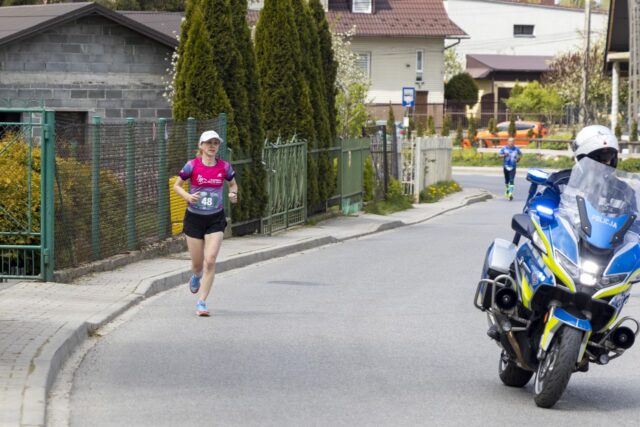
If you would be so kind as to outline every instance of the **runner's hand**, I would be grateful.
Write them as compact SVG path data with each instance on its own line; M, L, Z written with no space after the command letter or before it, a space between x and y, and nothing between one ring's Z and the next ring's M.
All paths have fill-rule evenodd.
M199 193L195 193L193 194L189 194L187 201L192 204L197 204L200 199L200 195Z

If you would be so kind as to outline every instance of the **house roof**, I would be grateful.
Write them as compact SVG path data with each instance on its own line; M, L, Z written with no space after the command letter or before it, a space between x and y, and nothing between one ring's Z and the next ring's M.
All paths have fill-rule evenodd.
M473 78L484 78L493 72L530 72L541 73L549 70L549 64L554 56L511 55L473 54L466 54L467 64L467 71Z
M361 36L423 37L467 37L468 35L449 18L444 7L442 0L375 0L374 13L369 14L361 13L351 13L348 0L329 0L329 10L327 14L328 20L334 24L337 32L346 32L356 25L356 35Z
M80 3L60 3L45 5L14 6L0 7L0 46L12 42L26 38L48 29L86 16L97 15L107 18L159 42L172 47L178 44L176 38L141 22L130 18L125 15L111 10L98 4L90 2ZM179 29L179 22L177 28Z
M628 0L611 0L610 5L605 52L604 71L610 74L612 72L613 62L620 62L620 69L623 76L627 76L629 67L628 67L630 48L630 28L629 19Z
M59 3L45 5L13 6L0 7L0 46L12 42L32 36L45 30L82 17L93 15L100 15L168 46L175 47L178 43L176 36L179 34L183 13L177 12L160 12L114 11L93 2ZM363 37L372 36L409 37L469 37L466 33L449 19L441 0L375 0L375 11L371 14L350 13L349 0L329 0L328 20L333 22L337 31L346 32L356 25L356 34ZM255 23L259 15L258 11L249 10L248 19L250 23Z
M165 12L131 11L117 11L121 14L146 26L175 39L180 33L181 25L184 14L183 12Z

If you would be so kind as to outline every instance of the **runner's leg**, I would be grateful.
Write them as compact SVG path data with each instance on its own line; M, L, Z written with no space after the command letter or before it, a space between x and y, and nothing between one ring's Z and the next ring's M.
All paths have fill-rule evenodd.
M186 236L188 249L190 256L192 264L192 272L197 276L201 276L203 269L204 254L205 240Z
M223 239L223 232L216 232L214 233L206 234L204 242L204 268L199 295L200 300L205 301L208 296L214 280L216 263L217 258Z

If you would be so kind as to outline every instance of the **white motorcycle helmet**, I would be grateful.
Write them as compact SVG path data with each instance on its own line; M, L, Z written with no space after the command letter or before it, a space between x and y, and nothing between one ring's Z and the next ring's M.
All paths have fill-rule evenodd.
M572 145L577 161L584 157L588 157L599 162L613 167L617 167L619 147L618 140L614 133L607 127L599 125L591 125L583 128L577 135Z

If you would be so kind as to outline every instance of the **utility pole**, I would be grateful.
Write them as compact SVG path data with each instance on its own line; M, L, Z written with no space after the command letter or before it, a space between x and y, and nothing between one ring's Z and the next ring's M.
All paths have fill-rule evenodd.
M628 81L629 89L628 114L628 121L629 127L634 120L638 121L639 116L640 92L640 56L637 50L640 46L640 7L637 1L628 1L629 30L629 56L629 77Z
M587 124L588 118L588 109L587 105L588 99L588 73L589 61L590 39L590 14L591 0L585 0L585 17L584 32L585 36L584 47L584 55L582 75L582 88L580 102L580 121L583 126Z

